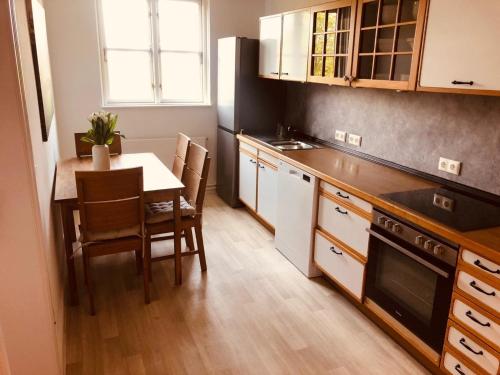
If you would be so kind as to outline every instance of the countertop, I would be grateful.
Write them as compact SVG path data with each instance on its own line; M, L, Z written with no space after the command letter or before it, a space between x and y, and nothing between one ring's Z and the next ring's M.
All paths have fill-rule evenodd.
M411 174L350 155L344 152L331 148L324 148L281 152L252 136L246 135L237 135L238 139L316 176L321 179L365 200L373 205L399 216L464 247L473 250L495 262L500 262L500 226L474 231L462 232L444 225L405 207L380 197L380 195L389 193L440 187L441 185Z

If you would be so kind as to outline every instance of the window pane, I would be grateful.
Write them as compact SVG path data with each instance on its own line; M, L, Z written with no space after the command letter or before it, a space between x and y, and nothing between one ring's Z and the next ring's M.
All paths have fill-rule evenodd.
M158 6L159 8L159 19L160 41L161 49L173 51L188 51L197 52L201 51L201 6L199 1L193 0L159 0Z
M108 51L107 56L109 101L117 102L118 101L129 102L133 101L138 102L150 102L154 101L154 95L152 87L152 80L151 57L150 52L126 51Z
M102 13L103 11L102 24L104 29L105 47L112 48L147 49L151 48L151 31L149 11L149 6L147 0L102 0Z
M162 99L174 101L197 102L201 102L203 97L202 74L202 59L200 53L186 53L164 52L161 55L162 91Z

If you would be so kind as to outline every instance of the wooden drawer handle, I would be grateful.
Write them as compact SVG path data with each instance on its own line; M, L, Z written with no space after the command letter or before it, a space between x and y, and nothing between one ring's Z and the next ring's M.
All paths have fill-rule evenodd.
M500 274L500 269L494 270L490 269L487 267L481 264L480 260L478 259L474 262L474 266L475 265L480 268L490 273L496 274Z
M466 375L465 372L462 371L461 368L460 364L457 364L454 368L456 372L460 375Z
M489 327L492 325L489 322L483 323L476 318L472 315L472 310L471 312L470 310L466 312L466 316L473 321L478 324L484 327Z
M477 285L475 281L474 280L469 283L469 284L471 287L484 294L490 296L496 296L496 295L495 291L489 292L484 291L483 289L478 286Z
M461 345L471 352L476 355L482 355L484 354L482 350L478 351L476 351L469 346L466 342L465 338L461 338L459 342Z

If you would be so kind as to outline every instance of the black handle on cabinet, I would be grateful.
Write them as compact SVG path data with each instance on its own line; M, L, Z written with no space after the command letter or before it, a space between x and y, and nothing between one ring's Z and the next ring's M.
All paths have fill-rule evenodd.
M259 163L259 168L264 169L265 169L265 166L264 165Z
M348 212L347 211L343 211L338 207L336 207L335 210L336 211L341 214L346 215L348 215Z
M252 159L248 160L251 162L249 163L256 164L258 163Z
M287 75L285 76L289 75L289 73L283 72L282 71L281 75Z
M490 296L494 296L496 295L495 291L489 292L484 291L483 289L478 286L477 285L475 281L474 280L470 282L469 285L478 291L486 295Z
M335 194L338 196L345 199L349 199L349 196L348 195L344 195L339 191Z
M478 355L482 355L484 354L482 350L478 351L473 350L470 346L466 344L465 338L461 338L459 342L459 343L467 349L474 354Z
M331 246L333 247L330 247L330 251L331 251L336 254L338 255L342 255L344 254L340 251L336 251L335 247Z
M271 75L279 75L279 73L277 72L270 72Z
M478 259L474 262L474 266L475 265L480 268L490 273L496 274L500 274L500 269L494 270L490 269L487 267L481 264L480 260Z
M489 322L483 323L476 318L472 315L472 310L471 312L470 310L466 312L466 316L473 321L478 324L484 327L489 327L492 325Z
M460 364L457 364L454 368L459 375L466 375L465 372L462 371L461 368Z
M461 81L455 80L451 82L453 83L451 84L456 85L468 85L472 86L474 83L473 81Z

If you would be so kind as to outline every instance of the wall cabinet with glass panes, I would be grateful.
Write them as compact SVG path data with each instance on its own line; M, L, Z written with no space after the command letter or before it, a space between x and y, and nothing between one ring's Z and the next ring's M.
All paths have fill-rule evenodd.
M339 0L311 8L310 47L308 71L308 82L312 82L342 85L350 85L349 77L351 76L352 51L354 36L354 32L356 1L348 0Z
M352 87L372 87L405 90L414 90L416 86L421 43L427 0L360 0L358 4L356 24L356 37L353 54L353 64L351 81Z

